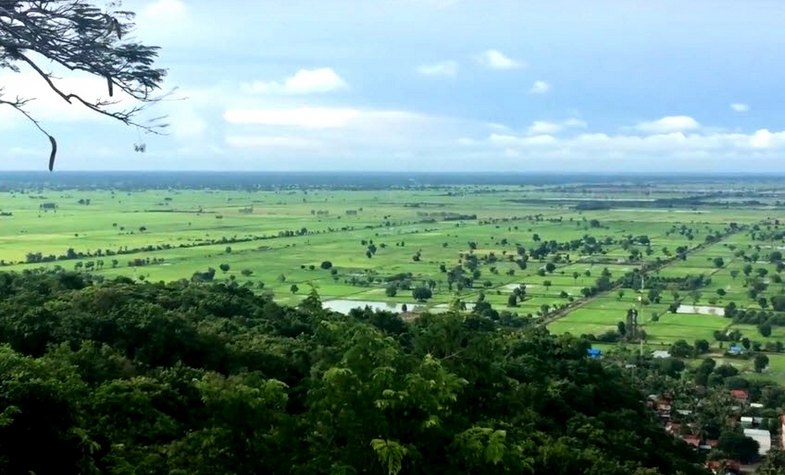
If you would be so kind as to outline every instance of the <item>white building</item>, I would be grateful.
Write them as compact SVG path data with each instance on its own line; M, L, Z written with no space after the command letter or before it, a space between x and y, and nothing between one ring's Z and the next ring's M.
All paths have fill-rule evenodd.
M770 451L771 447L771 436L770 431L761 429L757 429L745 428L744 431L744 435L751 438L756 441L759 445L759 455L764 456Z

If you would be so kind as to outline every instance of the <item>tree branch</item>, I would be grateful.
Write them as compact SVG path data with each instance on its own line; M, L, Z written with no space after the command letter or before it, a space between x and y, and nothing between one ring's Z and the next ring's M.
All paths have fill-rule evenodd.
M48 167L50 172L52 171L57 152L57 143L54 137L45 130L36 119L29 114L23 107L28 102L17 98L16 101L7 101L0 98L0 105L7 105L12 107L23 115L42 133L47 136L51 144L51 148Z
M37 64L21 52L16 54L17 57L27 63L48 85L53 91L69 104L73 104L74 99L86 107L93 111L120 121L127 125L135 126L151 133L160 134L161 125L155 125L149 126L141 124L132 120L132 116L143 109L142 107L135 107L125 111L120 111L112 112L101 108L110 105L117 104L117 102L105 101L97 101L94 103L87 101L77 94L64 92L51 80L51 75L42 70ZM109 77L110 85L113 83ZM157 98L154 102L158 102Z
M170 95L152 96L159 89L167 71L153 67L158 54L158 48L127 39L127 35L134 27L132 12L119 10L114 2L106 8L97 7L91 0L0 0L0 68L20 72L15 63L25 63L43 79L51 90L69 104L79 103L87 109L149 133L162 134L166 124L160 122L161 116L142 124L134 119L148 104L157 102ZM110 99L118 89L141 104L121 110L110 110L112 106L120 104L121 100L105 99L86 100L83 96L61 88L52 74L45 71L28 52L32 51L69 71L82 71L105 80ZM23 107L26 101L17 97L17 101L2 101L21 112L49 137L53 148L50 158L50 170L57 150L57 143Z

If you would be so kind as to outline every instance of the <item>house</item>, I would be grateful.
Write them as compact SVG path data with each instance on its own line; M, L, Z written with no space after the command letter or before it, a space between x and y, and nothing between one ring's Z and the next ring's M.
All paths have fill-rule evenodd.
M682 441L683 440L688 444L696 448L699 448L701 444L700 443L701 438L697 435L687 435L682 437Z
M756 428L760 426L764 421L764 417L752 416L743 416L740 418L740 422L743 427Z
M588 357L591 359L597 359L601 358L602 354L602 350L601 349L593 348L588 348L587 351Z
M747 391L742 389L733 389L735 390L730 390L730 393L731 397L732 397L738 401L743 402L747 402L749 396Z
M656 350L652 352L652 357L656 359L668 358L672 356L671 355L668 351L664 350Z
M736 356L741 355L744 351L743 347L742 347L735 344L729 348L727 352L731 355Z
M759 455L764 456L771 450L771 434L769 430L746 428L744 431L744 435L758 442L759 446Z

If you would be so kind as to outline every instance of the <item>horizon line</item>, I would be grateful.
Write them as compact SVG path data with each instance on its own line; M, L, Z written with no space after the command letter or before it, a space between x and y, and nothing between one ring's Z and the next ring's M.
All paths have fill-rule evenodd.
M405 174L454 175L458 174L469 175L473 174L498 175L525 175L529 174L546 175L620 175L625 176L658 175L673 175L678 178L686 175L697 176L752 176L785 177L785 171L750 171L746 170L732 171L614 171L578 170L573 171L551 170L534 170L530 171L512 170L478 170L456 171L432 170L347 170L343 169L333 170L261 170L257 169L241 170L193 169L165 169L161 170L151 169L110 169L98 170L94 169L44 170L39 169L17 170L8 170L0 169L0 181L3 173L31 173L53 175L64 173L156 173L162 174L171 173L220 173L227 174L248 173L259 174L263 173L272 174L325 174L330 173L353 174Z

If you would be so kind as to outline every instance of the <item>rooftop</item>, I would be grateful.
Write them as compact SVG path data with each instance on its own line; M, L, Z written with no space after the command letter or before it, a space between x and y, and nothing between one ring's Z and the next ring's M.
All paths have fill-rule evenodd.
M748 393L746 390L740 389L733 389L735 390L730 390L730 395L736 399L738 400L742 400L746 401L748 398Z
M770 431L761 429L754 429L748 428L744 430L744 435L753 439L759 444L759 454L763 456L769 452L771 448L771 435Z

